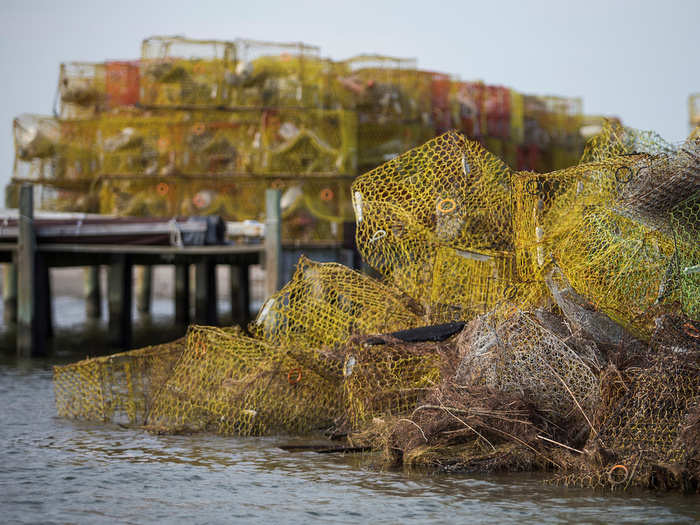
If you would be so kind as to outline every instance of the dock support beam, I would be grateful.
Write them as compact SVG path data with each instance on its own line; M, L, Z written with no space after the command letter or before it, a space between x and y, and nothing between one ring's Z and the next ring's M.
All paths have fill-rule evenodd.
M3 318L6 326L14 324L17 322L17 266L13 263L10 263L3 265Z
M137 268L136 282L137 292L137 308L139 313L144 314L151 314L152 297L153 267L149 265L147 265Z
M250 296L249 273L249 266L244 264L230 265L230 294L232 322L239 324L245 328L250 320Z
M100 276L100 266L94 265L86 268L84 278L84 292L86 304L86 317L89 319L100 319L102 315L102 300Z
M198 323L213 325L217 325L217 298L216 275L216 265L210 262L196 263L195 317Z
M117 255L110 266L108 277L109 337L111 345L127 350L131 346L132 326L132 280L133 274L131 261L129 255Z
M50 290L46 288L48 273L48 269L36 249L36 239L33 222L34 213L33 188L30 184L25 184L20 188L18 243L17 252L17 280L18 284L17 307L17 352L20 357L30 357L44 355L47 349L46 341L49 330L49 321L47 317L50 310ZM46 301L49 301L49 308L46 307Z
M266 298L277 292L282 285L281 280L281 210L280 206L281 194L280 190L276 189L267 189L265 194L266 202L265 237L265 290Z
M177 325L186 326L190 323L190 266L187 264L177 264L175 267L175 288L174 292L175 298L175 321Z

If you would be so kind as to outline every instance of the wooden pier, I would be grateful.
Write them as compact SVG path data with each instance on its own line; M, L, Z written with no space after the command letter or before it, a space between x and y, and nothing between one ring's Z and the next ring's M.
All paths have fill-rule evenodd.
M47 350L47 339L52 335L52 314L49 269L56 267L86 267L85 290L88 316L99 317L101 310L101 293L99 281L99 265L108 265L108 296L109 334L111 343L122 348L130 348L132 325L132 289L134 266L142 266L139 309L148 311L150 300L150 268L155 265L171 265L175 266L174 299L176 308L175 321L186 326L190 321L190 296L189 267L195 265L194 322L217 324L216 266L225 264L231 269L232 311L242 325L248 322L250 299L249 266L264 263L266 275L266 293L272 293L281 285L280 190L267 190L265 242L256 244L230 244L193 246L135 245L112 243L80 243L78 238L73 242L39 242L35 226L32 185L25 184L21 189L16 242L0 243L0 263L7 263L4 274L5 322L12 321L16 315L18 355L25 357L43 355Z

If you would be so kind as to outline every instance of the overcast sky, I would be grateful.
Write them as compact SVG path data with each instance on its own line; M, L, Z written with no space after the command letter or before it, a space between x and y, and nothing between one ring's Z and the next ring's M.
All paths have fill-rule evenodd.
M448 2L435 0L367 1L234 0L76 1L0 0L0 62L3 76L0 103L0 184L4 185L10 177L13 155L11 132L12 117L24 112L49 114L52 109L60 62L73 60L86 61L138 58L141 40L147 36L179 34L197 38L232 39L239 37L278 41L302 41L320 46L324 55L338 60L364 52L417 58L420 68L454 73L466 80L481 79L488 83L505 85L525 93L583 97L585 113L618 115L629 126L657 131L668 140L681 141L688 133L688 94L700 91L700 0L549 0L529 1L493 0Z

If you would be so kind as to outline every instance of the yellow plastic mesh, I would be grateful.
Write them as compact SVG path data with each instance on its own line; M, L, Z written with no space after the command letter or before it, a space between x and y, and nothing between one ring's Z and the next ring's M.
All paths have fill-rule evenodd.
M563 340L540 324L532 313L516 312L501 323L492 313L478 318L464 331L459 345L461 349L460 362L455 379L457 384L483 385L508 393L519 393L534 404L549 420L561 423L577 421L585 425L586 417L591 421L598 399L598 384L597 377L586 362Z
M323 348L337 349L353 334L385 333L420 325L420 319L416 312L410 309L415 305L391 288L368 276L359 273L337 263L316 263L302 256L299 261L293 279L264 303L258 315L249 328L252 333L276 347L285 347L300 352L314 352Z
M98 159L94 148L96 124L95 120L63 120L35 115L22 115L13 120L13 130L15 149L15 156L13 178L18 181L34 180L52 184L63 184L67 182L84 180L94 174L98 165Z
M636 153L643 153L654 155L674 153L675 147L666 141L655 132L639 130L622 126L619 121L604 119L601 132L588 141L581 159L582 162L601 161L618 156Z
M674 163L683 165L686 161L674 154L670 156L626 155L584 164L549 174L518 173L514 180L514 231L519 281L533 283L531 289L536 290L551 262L557 264L577 292L585 297L595 306L640 336L648 337L650 328L646 315L656 303L673 300L674 269L673 264L675 246L670 233L667 210L680 196L666 196L668 200L643 197L653 180L662 180L665 175L673 175L693 186L693 176L685 176L683 170L669 170L667 165ZM540 286L539 295L546 293ZM689 168L685 173L693 175Z
M198 111L157 111L145 112L133 110L128 112L103 114L98 122L99 169L93 169L92 176L96 171L109 174L141 174L165 176L179 173L200 174L315 174L350 174L354 172L356 155L356 123L353 113L337 110L231 111L202 110Z
M58 91L60 104L58 113L61 119L66 119L70 120L92 118L105 109L107 105L106 78L106 69L104 63L75 62L62 63L60 69Z
M503 292L510 285L513 276L510 201L510 170L498 159L484 150L478 143L469 141L458 133L448 132L394 159L356 179L352 187L357 227L357 245L365 261L409 295L428 307L429 319L436 321L469 316L471 310L483 312L503 299ZM447 304L455 306L456 311L451 311Z
M273 433L306 433L329 426L340 413L342 402L340 381L323 378L288 355L284 349L243 335L239 329L223 329L211 327L191 326L187 336L187 348L167 382L160 391L148 416L148 425L151 430L162 432L179 432L210 431L227 435L261 435Z
M67 365L54 367L54 384L57 412L59 416L73 419L139 425L143 424L153 404L154 399L170 375L174 366L184 351L184 338L173 342L108 356L88 359Z
M328 61L320 58L320 48L302 43L277 43L239 39L235 42L237 61L235 72L227 74L225 80L231 87L231 96L230 105L237 107L242 106L265 107L321 107L325 100L325 90L329 72Z
M366 119L405 120L421 117L420 111L425 105L425 90L421 88L420 76L416 69L416 60L376 55L360 55L334 65L333 76L330 87L332 100L347 108L356 108ZM422 94L424 98L424 103L419 102Z
M553 233L556 240L551 253L564 275L578 293L589 299L596 308L643 337L648 338L650 328L647 315L656 303L665 299L672 286L674 246L669 238L657 231L649 230L630 220L602 208L594 208L582 214L579 220L575 221Z
M408 415L416 408L418 400L425 396L427 390L435 386L440 380L441 359L435 344L411 345L389 340L386 344L369 346L360 341L345 348L345 359L343 369L346 404L345 408L347 421L352 429L361 429L375 418L388 418Z
M230 42L211 40L194 40L181 37L162 37L158 36L143 40L140 75L140 103L147 106L182 106L211 107L225 104L230 99L230 87L226 81L227 75L233 74L236 65L234 44Z
M385 203L391 205L401 217L380 219L376 221L386 222L384 230L388 231L393 226L408 229L425 229L443 244L462 249L485 250L506 250L512 247L510 212L510 171L504 163L489 153L477 142L469 141L458 133L448 132L412 150L357 178L353 186L358 226L358 243L367 254L366 258L371 265L374 255L367 242L376 231L366 231L365 220L371 221ZM391 220L403 220L404 224L391 224ZM365 211L364 206L373 206Z

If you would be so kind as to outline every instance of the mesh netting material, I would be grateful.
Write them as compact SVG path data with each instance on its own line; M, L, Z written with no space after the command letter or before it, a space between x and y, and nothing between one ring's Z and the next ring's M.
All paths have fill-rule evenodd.
M479 143L465 139L460 133L448 132L408 152L357 178L353 184L357 221L361 231L358 235L358 242L369 264L382 257L380 252L375 255L375 244L368 246L368 242L378 230L370 231L370 226L383 226L387 236L391 229L422 229L440 243L459 249L500 251L512 248L510 229L510 170L502 161L485 150ZM378 217L384 204L396 211L387 217Z
M376 280L336 263L316 263L302 256L292 280L264 303L256 319L250 326L251 333L275 346L293 347L301 351L314 351L323 348L336 349L354 334L384 333L420 325L420 319L412 309L416 305L390 287Z
M468 141L460 134L448 132L356 179L352 187L357 226L357 243L364 260L403 291L427 306L428 319L434 322L470 316L472 311L483 312L502 300L504 291L511 282L513 274L510 205L510 169L476 142Z
M68 365L54 367L54 384L57 412L59 416L74 419L139 425L144 424L158 392L169 378L176 363L184 351L185 345L184 338L173 342L103 357L91 358Z
M261 435L278 432L299 434L331 428L351 432L350 441L400 452L403 463L488 469L559 468L558 482L590 486L647 486L668 464L684 470L689 464L687 420L698 405L697 249L698 197L665 191L665 200L655 199L653 186L666 183L692 190L697 182L697 156L690 140L679 149L668 148L654 137L623 129L613 136L609 128L589 145L587 162L553 173L512 172L481 146L453 132L443 135L358 178L351 188L359 251L384 280L378 281L334 263L318 264L302 257L292 281L265 302L247 337L240 330L191 326L181 358L150 400L146 422L153 431L212 431L224 434ZM442 343L408 343L383 335L381 343L362 337L451 320L475 318L460 335ZM61 400L103 396L93 386L104 365L91 364L91 372L62 381ZM621 337L599 337L582 319L572 322L563 296L597 328L615 326ZM87 408L72 417L106 418ZM306 201L294 190L295 204Z
M438 344L410 345L388 337L384 344L371 346L359 339L346 347L343 367L346 419L351 429L360 429L375 418L404 416L411 413L419 400L425 396L426 392L439 382L442 363Z
M187 347L175 369L155 400L147 422L150 429L159 432L184 432L211 431L226 435L261 435L275 433L293 433L302 434L328 427L339 413L342 405L339 382L332 382L305 368L285 351L262 341L245 336L237 329L191 326L187 336Z
M651 329L649 314L657 304L669 304L677 299L677 280L676 255L691 250L690 245L674 239L672 213L700 184L695 146L689 141L677 152L655 155L634 153L606 157L549 174L519 173L514 177L514 231L518 275L521 282L533 284L534 296L546 294L541 287L542 275L547 272L551 263L556 263L577 292L585 297L596 307L641 337L648 338Z
M489 315L476 319L462 335L461 346L461 361L454 380L457 384L477 384L508 393L517 393L529 400L552 421L560 423L579 424L592 416L597 400L597 380L595 374L577 353L559 337L542 326L532 314L517 312L501 323Z
M674 240L676 244L677 254L677 272L682 306L686 315L695 320L700 320L700 241L700 191L692 197L678 205L672 210L671 219Z
M621 373L613 367L601 376L601 395L607 399L599 412L596 423L598 430L592 437L587 447L596 457L572 472L554 480L563 484L590 487L623 488L633 487L662 488L666 483L669 489L683 484L681 473L688 459L688 449L679 438L690 413L700 400L700 380L699 355L696 351L693 359L671 354L661 355L647 368L631 368Z
M620 156L636 153L645 153L650 155L669 154L676 152L675 147L653 131L639 130L623 126L618 122L606 119L603 123L601 132L588 141L580 162L601 161Z

